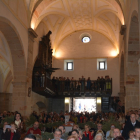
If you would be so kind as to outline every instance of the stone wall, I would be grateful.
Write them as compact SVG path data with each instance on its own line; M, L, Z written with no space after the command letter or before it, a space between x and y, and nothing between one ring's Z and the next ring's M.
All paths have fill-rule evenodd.
M11 104L12 93L0 93L0 104L1 102L0 109L0 113L4 111L8 111L12 108L10 108Z
M12 111L17 111L22 112L22 110L27 110L26 111L27 114L25 115L29 116L32 112L32 111L36 111L38 114L42 111L46 111L49 112L53 110L51 109L55 108L53 109L57 109L54 107L57 106L58 108L59 104L58 106L59 102L61 104L60 107L61 111L63 108L64 104L62 104L63 101L61 100L57 101L55 100L53 101L54 105L53 103L53 108L52 107L52 98L47 98L36 93L32 92L31 97L27 97L28 99L29 101L30 99L30 103L26 104L26 107L24 108L20 108L21 110L16 110L16 109ZM12 102L12 93L0 93L0 101L1 105L0 109L0 113L4 111L10 111L12 110L11 106ZM38 101L39 102L43 104L44 104L45 107L43 108L37 105ZM19 100L19 104L23 102L23 103L26 101L22 100ZM22 115L24 115L23 113Z
M119 91L120 93L119 76L119 58L117 57L114 58L107 58L107 70L97 70L97 58L85 59L73 59L74 63L74 70L72 71L68 71L64 70L64 60L62 59L54 59L53 62L53 67L58 68L60 68L60 70L57 70L54 74L53 72L53 76L59 77L63 76L64 77L69 77L71 80L71 77L74 77L75 80L77 80L81 77L83 76L87 79L89 76L91 80L96 80L98 76L103 76L104 78L107 74L108 75L113 79L113 83L112 88L113 86L113 91L112 96L118 96Z
M34 92L32 92L31 97L27 97L28 99L28 105L27 112L27 116L30 115L31 112L35 110L35 112L36 110L38 114L40 111L45 111L49 112L53 110L51 110L52 103L52 99L51 98L47 98L38 94ZM39 102L43 103L46 107L47 108L43 107L45 108L41 108L36 104Z

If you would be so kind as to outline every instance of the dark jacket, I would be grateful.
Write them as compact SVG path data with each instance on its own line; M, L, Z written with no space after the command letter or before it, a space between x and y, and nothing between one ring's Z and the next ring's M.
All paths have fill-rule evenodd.
M140 127L140 122L136 121L136 123L134 127L131 122L132 121L128 121L125 125L124 129L122 133L122 136L126 139L130 138L129 137L129 131L134 131L135 127Z
M6 131L4 134L3 132L1 138L5 140L10 140L11 132L12 131ZM14 131L14 135L12 140L19 140L20 138L20 134L17 130L15 133Z

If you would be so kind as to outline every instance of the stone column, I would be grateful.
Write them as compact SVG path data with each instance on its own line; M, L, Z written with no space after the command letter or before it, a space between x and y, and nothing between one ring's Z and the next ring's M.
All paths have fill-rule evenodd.
M122 92L118 93L120 101L121 101L122 105L126 106L125 105L125 92Z
M31 86L32 84L32 77L33 63L33 51L34 39L38 36L35 31L31 28L29 28L28 31L28 52L27 67L27 82L30 84L27 84Z
M5 111L10 110L11 103L12 93L10 93L0 92L0 104L1 102L0 112L1 112Z
M26 104L27 90L27 84L24 80L24 83L21 78L21 81L17 81L13 82L13 88L12 101L11 105L10 109L11 107L10 111L12 108L12 111L19 111L24 117L25 113L25 112L27 108Z
M29 28L28 31L28 51L27 66L27 90L26 103L27 107L25 115L27 116L30 115L31 111L31 99L32 93L30 97L28 95L28 90L31 89L32 89L32 78L33 64L33 51L34 39L38 36L35 31L31 28Z

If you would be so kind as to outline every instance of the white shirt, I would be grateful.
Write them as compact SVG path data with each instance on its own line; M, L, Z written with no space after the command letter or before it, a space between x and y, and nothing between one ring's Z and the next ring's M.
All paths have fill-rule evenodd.
M134 127L136 123L136 121L133 123L132 124Z

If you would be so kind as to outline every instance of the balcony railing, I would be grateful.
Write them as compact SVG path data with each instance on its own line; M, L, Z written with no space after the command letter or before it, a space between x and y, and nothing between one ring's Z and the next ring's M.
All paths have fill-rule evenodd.
M52 79L52 80L47 78L41 77L43 78L39 77L37 79L36 77L34 81L33 79L33 91L39 92L39 91L49 92L49 90L56 94L57 95L63 95L67 94L68 95L76 93L107 93L111 94L112 92L112 79L102 80L79 80L60 80Z

